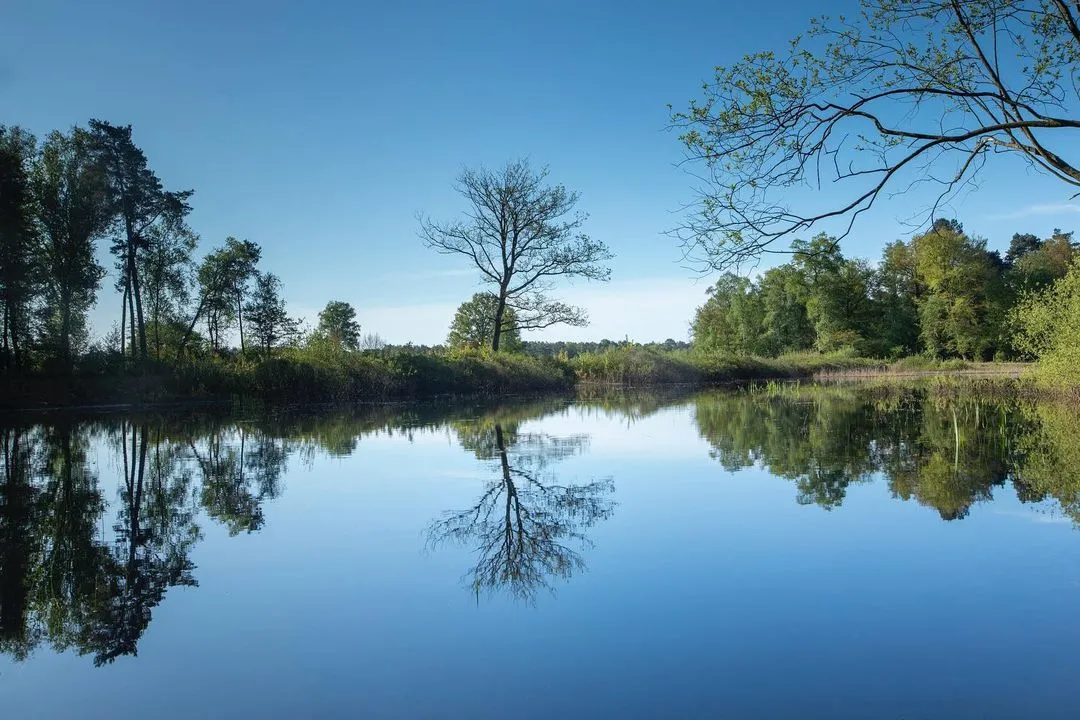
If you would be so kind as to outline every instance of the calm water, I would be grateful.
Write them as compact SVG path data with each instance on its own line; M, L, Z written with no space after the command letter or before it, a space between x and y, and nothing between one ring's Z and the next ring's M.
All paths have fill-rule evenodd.
M0 427L0 718L385 717L1076 718L1080 657L1080 410L972 395L946 399L844 387L781 393L712 392L686 397L611 396L588 400L520 400L504 405L419 405L298 414L48 417Z

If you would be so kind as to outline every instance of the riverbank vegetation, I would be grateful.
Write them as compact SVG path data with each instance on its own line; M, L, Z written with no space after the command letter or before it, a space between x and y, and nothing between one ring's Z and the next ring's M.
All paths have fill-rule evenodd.
M878 262L844 257L839 244L855 230L855 219L919 162L932 169L942 156L958 158L960 171L942 179L936 210L981 169L991 150L1019 154L1055 177L1075 185L1080 173L1035 134L1079 124L1055 115L1076 58L1053 50L1079 41L1074 14L1064 3L929 3L914 17L899 3L864 3L864 13L848 27L823 20L784 57L766 51L717 72L686 111L672 111L690 162L706 169L699 206L678 231L690 259L719 275L688 326L692 340L645 344L623 341L564 343L529 339L529 331L587 324L587 310L552 297L563 280L607 281L612 250L586 233L578 195L522 160L462 171L455 186L465 205L458 218L417 217L419 242L463 262L483 286L448 319L448 339L437 347L389 346L376 334L362 332L363 308L330 298L312 328L289 311L281 278L265 263L259 242L232 236L205 245L188 223L195 191L168 187L137 143L132 127L99 120L37 138L21 127L0 127L0 407L254 397L286 402L567 390L581 384L701 383L845 373L958 371L971 362L1039 361L1034 374L1045 388L1080 388L1080 263L1072 233L1056 229L1048 238L1017 231L1004 253L966 232L960 222L928 214L925 231L887 244ZM776 204L816 166L834 168L838 188L851 188L853 200L833 209L795 209ZM985 43L1000 36L1011 40L1002 51L1028 63L1005 78L986 60ZM751 276L729 272L759 260L780 240L790 243L791 260ZM93 328L88 315L109 282L116 293L112 328ZM920 107L914 129L892 127L887 105L900 99ZM850 124L872 121L859 154L843 143ZM844 219L837 234L810 235L821 221ZM926 30L926 40L907 42L913 23ZM960 135L941 135L944 127L970 127ZM1019 7L1041 8L1032 21Z

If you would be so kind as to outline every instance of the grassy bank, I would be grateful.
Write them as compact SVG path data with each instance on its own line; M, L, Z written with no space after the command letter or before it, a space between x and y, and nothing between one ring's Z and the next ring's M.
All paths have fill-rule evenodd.
M569 364L552 359L509 354L490 355L484 354L452 355L413 351L313 353L300 351L285 351L269 359L218 358L172 365L155 362L136 367L117 362L79 365L72 374L40 373L0 375L0 407L10 409L52 406L167 403L172 402L228 400L243 397L283 403L303 403L415 398L449 394L495 395L534 392L568 391L576 382Z
M365 352L284 350L269 358L216 357L176 364L155 363L133 366L114 356L87 357L70 373L0 374L0 407L8 409L52 406L134 404L227 400L242 397L289 404L431 397L439 395L495 395L568 391L580 386L652 386L678 384L699 385L760 379L854 378L895 375L978 372L981 367L955 361L939 362L913 357L894 363L837 354L804 353L776 358L739 358L681 350L668 351L637 346L625 346L568 358L480 352L453 353L401 349ZM1014 365L995 369L1014 373Z

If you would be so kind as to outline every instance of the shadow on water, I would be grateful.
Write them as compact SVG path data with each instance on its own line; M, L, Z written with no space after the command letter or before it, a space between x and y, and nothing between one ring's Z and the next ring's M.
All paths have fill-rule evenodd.
M559 474L561 462L589 451L589 434L553 435L533 421L561 413L586 419L599 414L631 424L670 407L691 415L686 431L700 434L718 464L731 472L754 465L793 483L795 501L831 509L843 504L850 486L880 478L893 498L930 507L944 520L956 521L1009 487L1021 501L1080 522L1080 410L1004 395L961 394L944 398L919 389L872 391L857 387L785 387L771 392L715 391L695 395L599 394L572 401L560 397L506 404L442 403L260 414L238 418L198 412L163 416L51 417L0 424L0 652L22 660L40 646L89 656L97 666L138 652L138 644L170 588L198 585L192 552L203 536L201 523L219 524L231 535L257 532L266 524L265 504L281 495L290 458L313 463L323 456L350 456L370 434L412 437L421 430L446 432L479 463L475 493L428 524L425 544L435 550L449 544L466 548L473 558L463 582L476 595L502 592L528 603L584 569L590 529L614 514L617 490L611 476L569 482ZM102 481L99 473L115 468L116 483Z

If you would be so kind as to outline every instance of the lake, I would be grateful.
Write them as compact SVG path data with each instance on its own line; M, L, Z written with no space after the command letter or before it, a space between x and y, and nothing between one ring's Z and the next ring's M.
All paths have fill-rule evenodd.
M1080 644L1080 409L994 392L840 385L582 396L281 411L204 409L152 414L36 415L0 421L0 718L238 718L242 717L489 718L613 717L848 718L1075 718Z

